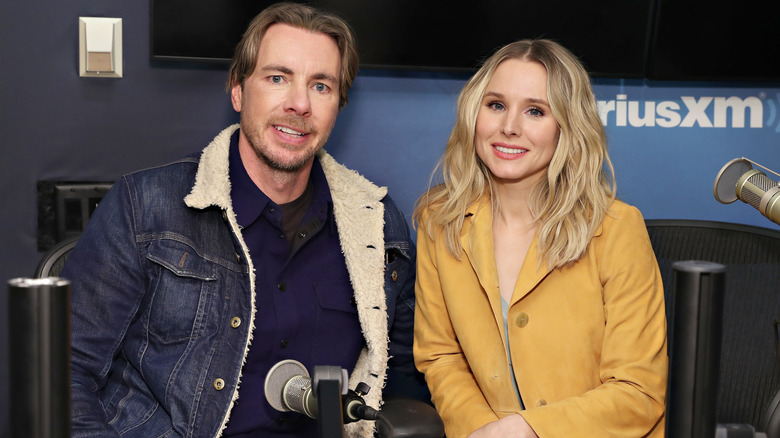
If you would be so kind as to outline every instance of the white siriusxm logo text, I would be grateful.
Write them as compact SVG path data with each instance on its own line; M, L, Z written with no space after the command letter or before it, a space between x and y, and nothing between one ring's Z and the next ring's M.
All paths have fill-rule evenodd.
M748 97L743 99L738 97L703 97L681 96L681 102L675 101L629 101L626 94L618 94L615 100L597 100L599 114L604 126L659 127L669 128L676 127L725 128L746 128L746 120L748 128L763 128L763 102L757 97Z

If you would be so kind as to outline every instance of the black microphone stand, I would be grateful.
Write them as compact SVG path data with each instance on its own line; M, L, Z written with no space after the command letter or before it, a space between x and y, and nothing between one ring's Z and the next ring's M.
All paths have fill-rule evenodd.
M41 438L69 438L71 430L70 377L70 282L61 278L32 279L28 278L16 278L8 282L10 381L16 384L10 394L10 436L17 437L27 436Z

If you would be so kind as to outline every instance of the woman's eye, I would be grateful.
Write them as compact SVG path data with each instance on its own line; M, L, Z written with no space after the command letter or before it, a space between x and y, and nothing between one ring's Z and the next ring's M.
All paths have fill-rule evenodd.
M487 106L492 109L497 111L501 111L505 109L504 105L502 103L498 102L489 102Z
M540 109L536 108L532 108L529 110L529 114L535 117L543 116L544 114Z

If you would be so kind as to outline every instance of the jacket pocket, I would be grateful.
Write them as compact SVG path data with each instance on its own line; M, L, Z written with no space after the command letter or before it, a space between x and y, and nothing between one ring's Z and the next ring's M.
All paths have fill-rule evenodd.
M389 241L385 243L385 264L391 264L395 262L399 259L409 262L411 258L409 243L406 241Z
M151 243L146 257L156 265L153 288L153 294L150 305L149 320L149 331L164 343L174 343L201 336L205 331L206 321L213 302L217 286L216 265L199 255L195 249L185 243L174 240L159 240Z
M327 286L316 283L313 285L316 292L319 305L322 309L343 312L351 314L357 314L358 312L356 303L352 291L352 285L348 282L336 282Z

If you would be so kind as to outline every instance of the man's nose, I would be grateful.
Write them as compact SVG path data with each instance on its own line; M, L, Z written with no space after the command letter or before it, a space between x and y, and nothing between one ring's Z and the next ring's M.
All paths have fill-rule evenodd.
M311 103L309 89L307 86L297 86L290 87L285 104L285 112L292 113L301 116L308 116L311 112Z

